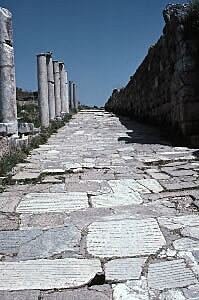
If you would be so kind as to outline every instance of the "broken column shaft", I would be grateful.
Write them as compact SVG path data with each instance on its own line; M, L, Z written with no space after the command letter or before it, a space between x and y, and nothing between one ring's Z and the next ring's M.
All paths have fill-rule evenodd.
M46 54L41 54L37 55L37 61L38 81L38 92L39 102L40 118L41 126L46 128L47 127L49 126L49 115L48 96L48 86L47 73Z
M4 8L0 8L0 132L7 134L18 134L17 116L16 93L16 85L15 75L14 56L13 41L12 22L12 14L8 10Z
M47 70L48 88L48 98L49 112L49 116L50 120L53 120L55 117L55 102L54 85L54 79L53 68L52 55L51 53L47 53L46 60L47 58Z
M56 117L60 117L61 115L61 105L60 88L60 77L59 66L59 62L57 61L53 61L53 68L54 76L54 80L55 86L54 84L55 98L55 113Z

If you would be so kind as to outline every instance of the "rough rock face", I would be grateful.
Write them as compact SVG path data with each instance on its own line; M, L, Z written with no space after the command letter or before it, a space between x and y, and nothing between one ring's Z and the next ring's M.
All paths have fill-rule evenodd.
M144 60L130 80L126 87L119 90L115 89L105 106L106 110L125 115L141 120L148 121L158 124L166 125L182 134L187 142L194 144L198 144L198 138L199 116L198 112L199 108L199 91L197 78L199 77L199 60L198 55L199 47L198 32L193 25L194 20L190 17L191 9L189 4L177 4L173 5L168 5L163 14L166 24L163 30L163 34L155 45L153 45L149 48L148 53Z

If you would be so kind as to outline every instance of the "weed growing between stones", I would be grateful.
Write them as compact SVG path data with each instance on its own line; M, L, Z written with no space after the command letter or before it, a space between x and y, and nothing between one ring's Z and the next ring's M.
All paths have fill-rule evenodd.
M24 162L27 157L28 154L29 156L30 151L34 149L39 147L39 145L44 144L48 141L48 139L52 134L56 133L58 129L64 126L72 118L72 114L67 114L60 120L52 121L50 124L49 128L42 128L40 134L36 135L37 136L32 137L31 141L27 147L24 147L19 151L5 155L4 155L0 161L0 176L4 176L8 175L16 164Z

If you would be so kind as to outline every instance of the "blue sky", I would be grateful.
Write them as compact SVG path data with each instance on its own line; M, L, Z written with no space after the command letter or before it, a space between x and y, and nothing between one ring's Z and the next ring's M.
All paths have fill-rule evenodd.
M137 68L144 58L150 45L155 43L159 38L162 33L164 22L162 15L162 11L168 3L184 3L188 1L161 0L47 0L0 0L0 6L9 9L13 15L14 40L17 86L27 90L37 90L37 85L36 54L49 51L53 52L54 59L64 61L67 69L69 78L78 84L78 95L81 103L91 105L104 105L114 88L119 88L127 84L130 76L133 75Z

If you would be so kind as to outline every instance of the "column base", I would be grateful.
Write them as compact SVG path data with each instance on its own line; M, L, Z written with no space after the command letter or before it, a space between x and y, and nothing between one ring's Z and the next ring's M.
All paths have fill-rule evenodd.
M14 135L12 134L18 135L18 124L17 122L15 123L0 123L0 135Z

